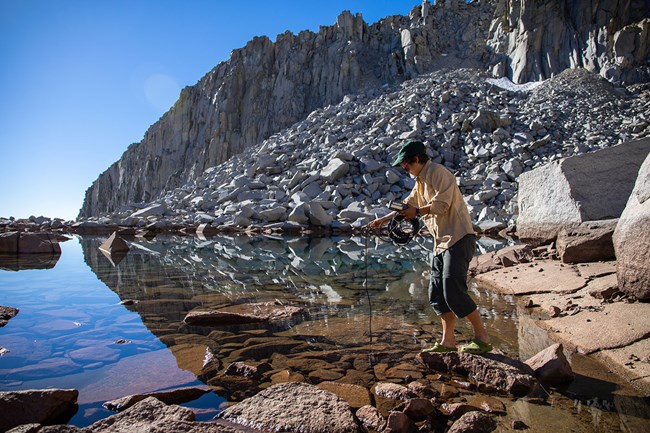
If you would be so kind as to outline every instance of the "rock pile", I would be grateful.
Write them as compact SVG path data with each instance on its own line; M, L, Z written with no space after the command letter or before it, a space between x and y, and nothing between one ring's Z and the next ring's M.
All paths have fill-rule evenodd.
M313 111L307 118L265 140L259 147L242 152L223 164L209 168L198 178L168 192L159 200L84 220L81 224L112 224L141 227L197 226L201 224L224 228L259 226L281 228L312 226L347 228L363 225L376 215L385 213L388 201L401 199L413 187L413 180L389 165L403 140L417 138L424 140L434 161L444 164L455 172L473 218L480 226L514 226L517 218L518 175L555 160L613 146L633 139L650 135L650 123L647 115L650 102L650 88L644 85L618 88L584 69L567 71L536 86L516 86L503 80L493 80L476 70L440 71L368 94L346 96L341 103Z
M385 84L393 84L447 68L476 68L497 78L506 77L517 83L548 79L569 68L583 67L616 83L644 83L650 78L647 61L650 56L650 6L646 0L615 2L579 0L557 6L554 2L540 3L532 0L494 0L482 1L447 0L434 2L424 1L407 16L391 16L368 26L360 15L342 12L334 26L322 26L318 33L304 31L296 35L286 32L273 41L266 37L256 37L243 48L233 51L230 59L218 65L195 85L184 88L178 100L160 120L151 126L140 143L135 143L89 187L79 216L89 217L116 210L130 203L150 202L200 176L208 168L219 164L249 148L259 148L261 141L295 123L304 121L312 111L342 102L348 94L364 94ZM542 128L552 133L558 124L582 122L582 117L565 116L561 108L567 101L541 99L545 108L558 117L551 123L536 123L531 133L538 147L548 142ZM443 112L431 111L429 116L445 124L450 116L463 125L467 111L448 106ZM481 114L474 124L504 126L503 114L471 113L472 117ZM480 149L481 158L488 157L480 139L473 139L468 154ZM484 95L476 92L468 105L478 105ZM500 143L508 143L514 136L501 133ZM601 140L586 129L585 139ZM390 109L400 110L398 101L389 101ZM520 141L527 144L530 137L523 135ZM588 107L602 107L591 100ZM425 114L418 122L429 123Z

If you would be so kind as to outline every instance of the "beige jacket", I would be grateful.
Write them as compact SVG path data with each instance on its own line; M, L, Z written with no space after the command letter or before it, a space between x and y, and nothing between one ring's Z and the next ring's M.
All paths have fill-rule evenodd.
M430 213L421 216L428 229L434 237L436 244L435 255L443 252L467 234L475 234L470 216L462 195L457 185L455 176L446 168L439 164L428 161L423 167L416 179L416 184L405 202L412 206L421 207L431 205Z

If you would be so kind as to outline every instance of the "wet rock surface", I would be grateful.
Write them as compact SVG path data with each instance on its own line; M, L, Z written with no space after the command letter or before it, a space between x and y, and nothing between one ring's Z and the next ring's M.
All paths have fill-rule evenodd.
M535 378L528 366L508 357L494 353L489 353L481 356L457 352L445 353L439 353L421 352L416 359L432 370L445 372L452 371L467 376L478 383L518 396L528 395L536 384Z
M536 259L531 263L495 270L475 276L478 282L498 292L519 296L529 315L536 318L536 324L546 330L553 340L562 344L568 351L584 353L605 361L607 365L644 393L650 392L650 363L641 356L650 336L650 325L646 319L650 313L650 304L626 296L619 291L616 279L616 262L601 262L574 264L564 264L556 260Z

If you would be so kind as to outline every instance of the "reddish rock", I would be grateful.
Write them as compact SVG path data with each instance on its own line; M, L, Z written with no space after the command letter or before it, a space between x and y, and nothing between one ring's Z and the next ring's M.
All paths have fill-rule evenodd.
M416 433L418 429L414 422L405 414L401 412L397 412L393 411L389 415L387 420L385 430L384 428L383 433Z
M402 410L409 418L415 421L420 421L426 419L430 415L435 412L435 408L432 403L431 400L423 398L415 398L407 400Z
M417 355L416 359L432 370L445 372L450 371L469 377L477 382L488 384L496 389L508 392L516 396L522 396L528 394L536 383L535 378L527 365L508 357L493 353L480 356L457 352L441 353L422 352Z
M569 363L564 354L562 344L554 344L525 361L535 373L536 377L542 382L557 385L569 383L575 378L575 376Z
M365 405L357 410L356 415L366 430L383 431L386 425L386 420L381 414L378 409L373 406L369 405Z
M581 263L611 260L615 258L614 245L613 246L612 236L617 225L618 219L610 219L599 221L590 221L582 223L578 227L564 229L559 232L556 244L560 259L565 263Z
M522 244L503 248L497 251L484 254L474 257L470 263L469 270L469 274L473 276L489 272L501 268L514 266L521 263L527 263L533 260L534 255L530 245Z
M506 409L505 404L500 400L494 397L483 395L477 395L469 404L483 411L488 413L501 414L506 414Z
M454 419L459 419L463 415L470 412L479 410L478 408L472 405L465 403L443 403L440 408L441 413Z
M497 427L497 423L494 417L488 414L477 411L473 411L465 414L452 424L451 428L449 429L447 433L488 433L494 431Z

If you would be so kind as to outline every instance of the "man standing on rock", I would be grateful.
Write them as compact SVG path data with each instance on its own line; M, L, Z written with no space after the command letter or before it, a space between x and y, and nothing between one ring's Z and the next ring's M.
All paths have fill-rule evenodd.
M489 342L489 336L478 311L476 304L468 294L467 279L468 267L476 248L476 237L468 210L453 174L442 165L430 161L423 143L419 141L409 140L402 146L392 166L400 166L416 179L416 185L405 201L407 208L401 211L394 211L369 223L369 227L377 228L386 224L399 213L409 220L420 216L435 239L435 247L429 289L429 300L435 312L442 318L442 341L425 350L429 352L449 352L456 351L455 324L457 318L467 318L473 327L474 337L468 344L460 347L461 352L480 354L488 352L493 349Z

